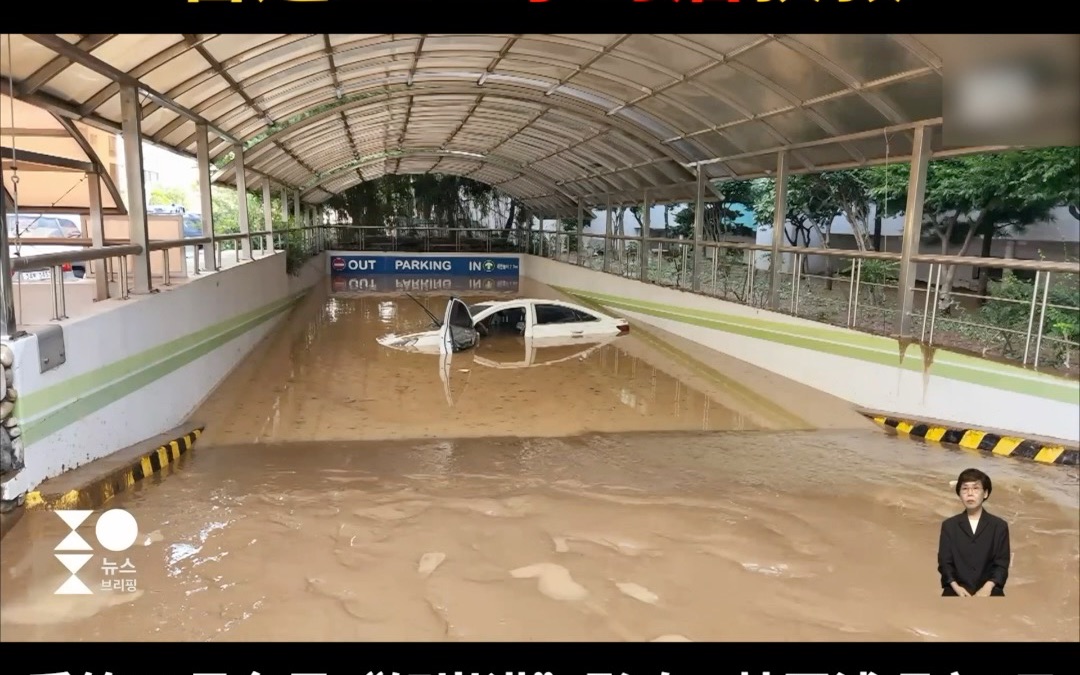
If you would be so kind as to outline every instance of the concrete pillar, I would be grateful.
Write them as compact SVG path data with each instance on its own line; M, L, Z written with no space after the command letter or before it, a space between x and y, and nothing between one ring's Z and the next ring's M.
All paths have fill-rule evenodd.
M302 218L302 213L301 194L299 190L296 190L294 197L294 218L296 227L303 227Z
M127 206L129 225L129 237L131 244L142 246L142 253L132 257L134 266L133 281L130 291L137 294L147 294L152 292L147 214L147 203L144 178L141 124L141 107L138 89L129 85L120 85L120 96L127 193Z
M896 327L897 336L901 338L911 337L913 333L912 329L914 300L914 288L916 276L916 265L911 258L918 253L922 227L927 170L931 152L931 138L932 128L925 126L918 126L914 133L914 141L907 193L899 275L899 294L900 304Z
M212 200L212 187L210 171L208 127L199 123L196 127L197 153L197 165L203 233L203 237L209 237L211 241L204 245L204 269L208 271L218 271L217 261Z
M772 240L769 273L768 302L767 308L776 311L779 307L780 272L782 263L782 256L779 249L783 242L786 222L787 198L787 155L785 151L778 152L775 181L774 221L772 231Z
M284 227L288 229L289 209L289 192L287 186L282 186L281 193L281 210L284 222Z

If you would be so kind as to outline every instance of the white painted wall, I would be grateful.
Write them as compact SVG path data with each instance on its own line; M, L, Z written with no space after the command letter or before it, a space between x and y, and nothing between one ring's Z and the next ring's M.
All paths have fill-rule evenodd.
M829 342L829 335L851 334L873 340L874 348L896 360L896 367L693 325L620 308L610 308L611 313L658 327L757 366L838 397L859 406L917 418L932 419L1023 434L1048 436L1080 443L1080 404L1052 400L943 377L940 373L943 365L1004 373L1009 377L1024 378L1073 391L1073 401L1080 401L1080 383L938 350L928 374L900 368L900 348L894 339L872 336L694 294L644 283L534 256L522 255L522 274L544 284L666 305L667 311L702 310L734 317L747 317L814 329L822 342ZM921 363L923 357L917 345L910 346L905 357Z
M206 275L179 286L161 289L158 294L104 302L110 306L92 314L63 322L67 362L55 369L40 374L38 343L34 337L9 342L15 354L15 385L22 399L36 391L61 383L247 313L272 305L308 288L326 275L323 255L310 260L299 276L286 275L284 252ZM9 500L36 487L44 480L164 432L181 424L287 312L282 312L228 342L60 430L25 447L25 468L3 487L2 499ZM19 418L24 427L35 420ZM196 346L198 338L193 338L189 346Z

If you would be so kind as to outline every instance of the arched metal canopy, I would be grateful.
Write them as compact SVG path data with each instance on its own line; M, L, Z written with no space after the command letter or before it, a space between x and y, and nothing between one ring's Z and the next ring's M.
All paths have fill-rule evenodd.
M198 123L209 126L211 159L224 159L242 142L248 184L261 177L302 190L305 200L317 204L352 185L389 173L437 172L464 175L496 186L543 214L585 203L639 203L646 188L654 201L692 200L697 163L712 182L769 175L776 165L775 152L789 150L788 168L795 174L908 159L912 148L912 129L942 124L943 66L949 56L987 43L988 35L551 35L325 35L212 34L98 35L16 34L2 41L4 87L11 78L15 96L64 116L116 131L121 122L118 82L138 86L144 93L142 130L148 140L194 157ZM215 180L235 183L231 165ZM933 151L942 155L940 133L935 133ZM952 148L950 155L987 148ZM1032 41L1053 36L1022 36Z

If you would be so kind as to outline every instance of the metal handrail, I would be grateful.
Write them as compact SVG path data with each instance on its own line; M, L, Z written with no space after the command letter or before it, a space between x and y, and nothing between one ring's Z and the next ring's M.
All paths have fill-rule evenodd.
M51 268L74 262L88 262L121 256L138 255L143 252L143 248L136 244L129 244L94 248L89 248L78 251L66 251L40 254L26 257L16 257L11 260L12 271L30 271Z
M86 239L33 239L33 245L71 245L88 247L83 251L69 251L12 257L12 268L17 271L33 270L73 262L87 262L123 255L137 255L142 253L141 247L120 239L106 240L106 246L95 248ZM911 257L914 263L963 266L1073 274L1080 273L1080 263L933 254L917 254ZM277 230L252 231L248 233L217 234L205 237L151 241L148 246L150 251L159 251L190 246L207 245L217 241L236 241L248 238L324 229L368 231L389 229L382 226L335 224L325 224ZM852 259L901 261L899 253L840 249L785 246L777 248L782 253ZM422 231L507 233L505 232L531 232L558 237L576 236L574 231L560 231L506 230L502 228L443 228L426 226L409 229ZM582 233L582 237L686 246L693 246L693 240L669 238L644 238L637 236ZM713 248L772 252L773 246L746 242L704 241L700 244L705 248ZM31 245L30 240L20 240L27 245Z
M44 253L31 256L12 256L11 261L13 271L36 270L74 262L90 262L115 257L141 254L143 250L139 244L128 244L130 240L112 239L105 241L105 246L93 248L92 241L82 239L50 238L33 240L33 245L60 245L64 244L87 247L81 251L65 251ZM213 237L205 237L168 240L154 240L148 243L149 251L160 251L208 244L218 241L235 241L247 238L317 229L321 226L314 226L285 230L263 231L255 231L248 233L217 234ZM28 240L20 240L20 244L31 245Z
M1063 262L1006 258L929 254L914 254L911 260L916 263L963 266L1076 274L1080 273L1080 262ZM821 256L854 259L900 261L903 257L898 253L845 249L798 247L784 245L777 248L779 252L809 256ZM773 252L771 244L717 241L701 241L703 248L719 248ZM582 232L582 237L639 242L643 241L642 237L630 235L609 235ZM649 238L643 240L650 244L669 244L679 246L691 246L695 243L691 239L661 238ZM575 232L549 231L554 236L574 236Z

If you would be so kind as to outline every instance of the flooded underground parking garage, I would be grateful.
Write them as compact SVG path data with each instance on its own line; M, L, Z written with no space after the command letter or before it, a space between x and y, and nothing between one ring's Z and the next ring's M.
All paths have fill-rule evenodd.
M512 335L497 335L449 358L384 347L378 338L429 330L450 299L439 291L354 292L327 284L309 297L233 372L194 415L207 426L197 448L160 474L109 501L136 516L140 537L129 553L138 587L90 596L52 595L67 575L51 556L66 526L48 511L29 511L3 541L0 598L3 640L858 640L1074 640L1079 629L1076 471L927 446L889 437L833 399L778 378L637 324L627 334L589 344L539 349ZM948 481L970 465L994 476L993 509L1012 524L1011 593L975 625L964 608L942 604L935 567L938 521L958 510ZM497 291L461 296L470 305L519 297L562 297L555 291L526 279L515 294ZM85 583L111 584L109 573L87 567Z

